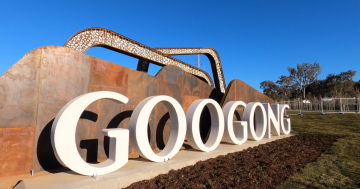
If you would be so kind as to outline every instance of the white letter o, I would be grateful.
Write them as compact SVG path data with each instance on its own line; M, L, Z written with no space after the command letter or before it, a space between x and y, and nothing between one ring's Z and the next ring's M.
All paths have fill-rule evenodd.
M188 110L186 114L187 126L187 132L186 136L188 141L193 148L200 150L205 152L214 150L220 143L224 132L224 116L221 108L219 104L215 101L211 99L199 99L192 103ZM202 142L199 130L200 117L203 109L206 105L210 111L211 119L211 130L209 138L205 144Z
M175 156L180 149L184 141L186 132L186 127L185 114L180 104L173 98L169 96L162 95L156 96L149 97L140 102L133 112L130 120L130 124L129 128L130 132L130 144L135 150L139 154L143 157L149 160L156 162L163 162L168 160ZM148 141L148 136L147 131L148 121L150 114L152 110L158 102L163 102L167 108L169 112L171 121L171 129L170 136L168 142L165 147L160 153L156 154L152 151L151 147Z

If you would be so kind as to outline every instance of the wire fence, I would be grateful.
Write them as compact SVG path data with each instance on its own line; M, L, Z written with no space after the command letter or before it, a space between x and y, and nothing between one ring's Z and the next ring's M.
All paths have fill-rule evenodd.
M316 112L320 113L324 115L327 113L338 113L342 114L347 113L359 113L360 109L359 97L358 99L357 97L351 98L335 98L329 97L331 98L323 98L307 100L296 100L280 101L275 103L282 104L288 104L290 108L287 110L287 114L297 114L301 115L304 113L316 113Z

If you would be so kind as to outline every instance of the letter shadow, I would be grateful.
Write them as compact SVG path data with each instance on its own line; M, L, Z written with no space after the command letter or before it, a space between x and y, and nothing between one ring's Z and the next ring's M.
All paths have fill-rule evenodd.
M209 135L211 131L211 118L209 109L205 106L201 114L200 119L199 127L200 133L201 138L204 143L208 140ZM160 119L156 129L156 143L159 150L163 150L165 147L164 135L164 131L166 124L166 122L170 119L170 115L169 113L165 113ZM190 146L188 145L184 144L187 149ZM171 134L169 133L168 133L169 135ZM148 132L149 134L149 129Z
M213 89L210 94L209 97L209 98L214 100L220 104L222 100L222 99L224 96L224 94L217 89Z
M205 106L201 114L200 119L200 125L199 127L200 131L200 135L203 143L206 143L209 137L211 130L211 117L210 112L207 106Z
M82 149L86 149L86 162L89 163L99 163L97 159L98 151L98 139L89 139L85 140L81 140L80 143L80 148Z
M159 150L163 150L164 149L166 144L165 143L163 134L166 124L166 122L170 119L170 115L171 114L167 113L163 115L159 121L159 122L156 129L156 143ZM169 134L170 136L170 133Z
M241 121L241 117L240 114L236 109L234 113L234 114L236 118L236 121Z
M53 173L70 170L66 168L59 163L54 153L54 149L52 148L51 141L51 130L54 119L52 119L44 128L41 132L38 139L37 146L37 150L36 152L38 161L43 170ZM84 111L80 118L80 119L84 119L91 120L91 121L96 122L97 118L97 114L93 112L88 111Z
M116 115L109 123L107 127L107 129L115 128L119 128L118 127L122 121L126 119L126 118L130 118L133 112L133 110L126 110L128 111L124 111ZM104 136L104 150L107 157L109 158L109 146L110 138L106 136ZM148 140L150 141L151 132L150 131L150 127L148 124Z
M133 110L128 110L120 113L115 116L114 117L109 123L107 127L107 129L115 128L119 128L118 127L122 121L128 118L130 118L133 112ZM107 157L108 159L109 157L109 146L110 138L106 136L104 136L104 142L103 144L105 153ZM149 123L147 128L148 134L148 141L150 142L151 135L151 131Z

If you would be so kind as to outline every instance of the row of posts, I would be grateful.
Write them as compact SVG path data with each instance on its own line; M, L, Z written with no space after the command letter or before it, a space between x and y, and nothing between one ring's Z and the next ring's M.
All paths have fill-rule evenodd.
M358 106L360 106L359 102L359 98L357 97L354 98L356 103L356 107L355 109L356 113L359 113L360 109L359 111L360 107ZM341 97L339 98L340 104L340 113L344 113L342 103L342 99ZM321 98L321 106L322 114L324 114L323 107L323 101ZM300 115L301 113L301 105L300 107Z
M360 112L360 106L359 99L358 97L354 97L356 103L355 112L358 113ZM340 104L340 113L344 113L343 109L342 98L339 98ZM298 101L300 113L298 114L301 115L302 115L302 109L301 100ZM323 101L321 98L321 108L322 114L324 114L323 105Z
M354 97L356 105L355 110L356 113L360 113L360 106L359 97ZM342 98L339 98L340 106L340 113L344 113ZM302 109L301 100L298 101L298 102L300 113L297 115L302 115ZM323 105L323 101L321 98L321 109L322 115L325 115L323 106L324 104ZM350 98L345 98L348 99Z

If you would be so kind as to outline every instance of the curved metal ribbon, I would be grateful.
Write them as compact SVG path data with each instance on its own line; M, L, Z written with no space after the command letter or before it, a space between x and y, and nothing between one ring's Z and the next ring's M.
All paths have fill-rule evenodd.
M226 85L225 80L219 55L215 49L211 48L208 48L204 47L206 48L152 48L163 53L170 55L183 55L198 54L202 54L206 55L209 59L212 67L212 70L216 88L220 89L222 93L225 93L226 87Z
M78 32L74 35L65 43L64 47L84 53L91 47L99 46L137 58L145 60L160 66L172 65L176 66L189 73L194 75L208 83L210 86L214 86L210 76L206 72L168 55L172 53L179 54L205 54L211 61L216 87L224 94L226 87L219 56L215 50L210 48L164 48L154 49L107 29L101 28L88 28Z

